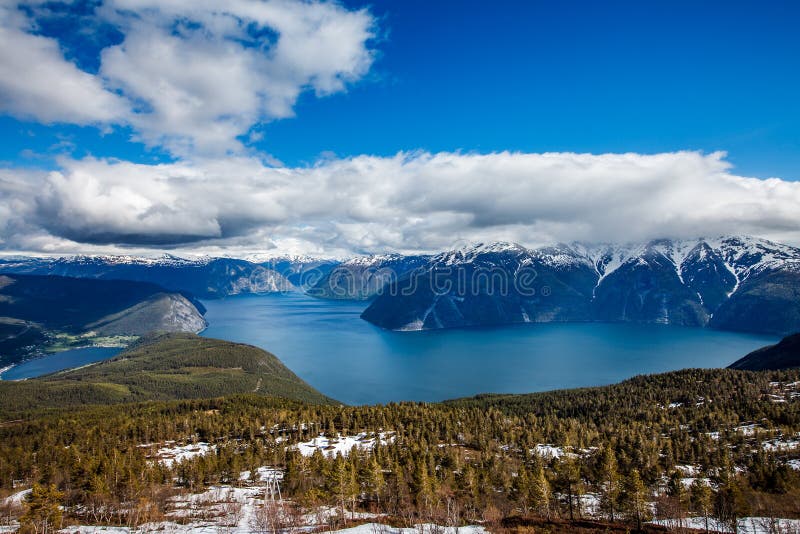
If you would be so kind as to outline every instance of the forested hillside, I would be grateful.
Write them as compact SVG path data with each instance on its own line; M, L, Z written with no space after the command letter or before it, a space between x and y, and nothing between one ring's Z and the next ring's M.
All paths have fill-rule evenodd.
M0 414L8 417L38 409L95 404L113 404L140 401L204 398L243 393L253 393L317 403L333 402L300 379L273 355L253 346L200 337L192 334L164 334L147 337L112 359L73 370L63 371L39 378L13 382L0 382Z
M661 375L637 377L614 386L526 395L489 395L437 404L408 403L361 407L313 405L251 395L223 399L162 402L69 410L4 422L0 427L0 485L6 490L35 482L57 486L69 521L127 524L177 517L170 496L182 491L199 492L214 484L249 487L258 483L255 473L280 471L282 493L296 518L324 504L338 509L329 526L341 526L351 510L368 510L388 514L390 521L408 524L425 520L448 526L479 522L491 527L551 524L551 532L571 530L562 523L590 517L621 532L653 518L707 517L731 526L741 516L798 517L800 492L800 372L748 372L728 370L688 370Z
M62 341L66 349L71 342L86 343L92 336L141 335L154 331L197 332L205 328L204 307L190 296L167 291L155 284L133 281L80 279L57 276L41 276L10 274L0 276L0 365L15 362L37 351L41 351L58 337L67 339Z

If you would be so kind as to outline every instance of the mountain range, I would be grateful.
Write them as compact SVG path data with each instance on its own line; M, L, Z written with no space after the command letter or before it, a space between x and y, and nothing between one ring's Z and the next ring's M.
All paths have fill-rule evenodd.
M205 298L299 290L319 298L363 300L368 303L362 318L390 330L418 330L513 323L597 321L659 323L785 335L800 329L800 249L745 235L679 240L663 239L631 244L595 244L571 243L530 249L513 243L476 244L434 255L387 254L356 257L345 261L295 256L252 259L206 258L190 260L167 255L155 259L126 256L80 256L61 258L15 258L0 260L0 272L153 282L166 289Z
M423 267L429 262L431 256L415 255L385 254L387 255L372 255L353 258L333 266L318 279L314 284L307 288L306 292L314 297L333 299L367 300L375 296L387 285L397 281L416 269Z
M154 283L168 290L186 292L200 298L217 298L239 294L279 292L294 289L294 285L284 276L270 267L240 259L216 258L185 259L170 255L157 258L145 258L129 256L80 256L57 258L17 258L0 261L0 272L114 280L127 280Z
M361 315L364 319L384 328L395 330L417 330L510 323L592 321L659 323L785 335L800 329L800 249L752 237L729 236L714 239L660 240L628 245L588 245L577 243L532 249L509 243L480 244L436 255L422 268L384 288Z

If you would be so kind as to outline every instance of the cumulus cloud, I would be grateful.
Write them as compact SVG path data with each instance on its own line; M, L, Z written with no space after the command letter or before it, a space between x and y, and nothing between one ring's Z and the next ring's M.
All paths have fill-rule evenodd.
M224 2L205 0L106 0L95 11L95 18L116 28L123 36L119 44L104 43L98 73L85 72L64 58L57 39L35 34L37 8L30 20L16 7L41 4L38 0L19 2L4 0L0 4L0 105L4 111L21 117L50 122L125 124L132 126L139 139L152 146L162 147L179 156L222 154L244 151L240 139L259 123L292 116L297 97L307 89L321 96L341 91L368 72L374 57L368 43L373 36L375 20L367 10L351 11L334 2L291 0L231 0Z
M32 34L25 31L31 29L28 21L9 6L0 6L0 79L0 111L25 119L34 119L48 123L65 122L83 125L124 121L128 112L128 103L122 98L106 89L100 79L79 69L64 58L56 40Z
M0 183L0 215L3 219L3 247L16 250L43 246L43 234L51 237L50 249L85 244L124 247L170 246L189 250L254 252L272 249L335 255L379 251L438 251L459 240L476 241L509 240L529 245L566 241L635 241L655 238L747 233L800 244L800 183L776 179L763 180L733 175L723 153L680 152L649 155L632 154L516 153L469 154L420 152L384 157L363 156L325 161L311 167L273 168L247 157L147 165L103 159L61 160L61 170L19 180L8 172Z

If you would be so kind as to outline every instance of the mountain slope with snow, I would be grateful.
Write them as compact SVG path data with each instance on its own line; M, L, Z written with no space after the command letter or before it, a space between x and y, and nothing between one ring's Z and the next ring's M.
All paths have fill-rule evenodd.
M192 260L166 255L159 258L142 258L127 256L80 256L51 259L34 258L0 261L0 272L45 275L52 275L79 278L114 279L155 283L169 290L186 292L201 298L216 298L240 294L281 292L294 289L294 285L284 276L273 269L243 260L224 258L204 258Z
M310 295L321 298L357 300L367 300L381 291L383 287L394 282L426 264L429 256L406 256L398 254L385 254L356 257L334 266L326 272L311 286L305 291Z
M363 318L387 329L413 330L509 323L566 321L604 321L656 323L711 327L734 330L781 334L800 329L800 249L752 237L724 236L715 239L656 240L645 243L592 245L576 243L532 249L509 243L482 244L446 252L434 257L413 276L400 277L364 311Z

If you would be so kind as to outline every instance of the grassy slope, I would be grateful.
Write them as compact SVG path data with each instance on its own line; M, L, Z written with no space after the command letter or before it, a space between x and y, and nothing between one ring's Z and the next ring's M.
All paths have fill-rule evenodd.
M17 414L32 410L91 404L113 404L139 401L206 398L245 393L251 393L322 404L335 402L306 384L273 355L256 347L219 340L204 338L190 334L165 334L143 340L112 359L85 367L18 382L0 382L0 414Z

